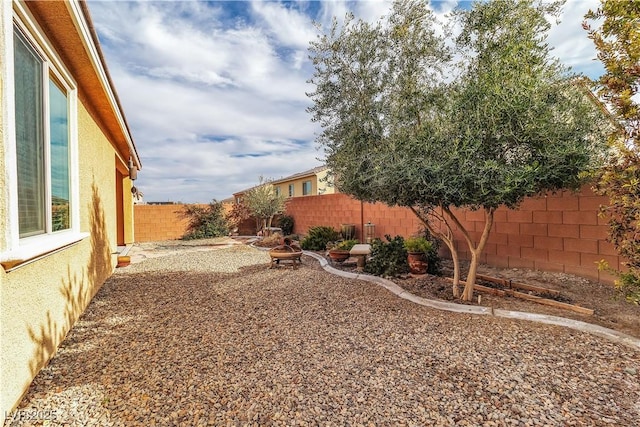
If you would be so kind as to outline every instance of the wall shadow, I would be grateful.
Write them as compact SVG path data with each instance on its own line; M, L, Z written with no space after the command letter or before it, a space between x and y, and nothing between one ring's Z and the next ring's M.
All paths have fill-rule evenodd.
M66 277L61 279L59 290L64 302L63 323L55 320L61 318L60 313L52 314L52 308L47 309L45 322L36 328L28 325L27 330L29 338L35 344L36 348L29 360L29 367L32 378L30 384L43 367L45 367L64 339L66 335L83 313L94 296L113 271L111 248L108 236L104 208L97 185L93 182L92 187L92 194L91 201L88 206L90 214L90 251L87 264L79 269L73 270L72 266L78 263L68 255ZM55 256L63 258L65 250Z
M101 200L98 188L94 182L92 185L92 199L89 207L90 211L91 252L88 268L88 276L90 281L93 285L94 291L91 297L95 294L104 281L110 276L113 270L111 247L107 232L107 227L102 200Z

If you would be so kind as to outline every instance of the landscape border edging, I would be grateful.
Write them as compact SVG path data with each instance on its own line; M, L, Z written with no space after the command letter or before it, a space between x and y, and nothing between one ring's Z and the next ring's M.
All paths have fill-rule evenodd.
M392 281L377 276L348 272L330 266L325 257L311 251L303 251L303 254L310 256L317 260L325 271L342 277L363 280L383 287L399 297L414 303L440 310L458 313L485 315L492 315L496 317L531 321L546 324L560 326L592 334L614 342L632 347L636 350L640 350L640 339L630 335L601 326L577 320L557 316L499 309L495 309L488 307L469 306L445 301L428 299L411 294Z

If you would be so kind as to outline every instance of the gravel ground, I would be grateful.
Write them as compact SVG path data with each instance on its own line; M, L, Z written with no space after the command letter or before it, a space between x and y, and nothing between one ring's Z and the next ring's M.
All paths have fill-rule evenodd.
M305 256L300 269L283 268L269 269L267 253L242 244L210 250L177 251L120 268L104 285L48 366L39 373L16 413L23 421L8 419L4 425L133 426L361 426L637 426L640 415L640 352L585 333L531 322L442 312L410 303L373 284L335 276L323 271L315 260Z

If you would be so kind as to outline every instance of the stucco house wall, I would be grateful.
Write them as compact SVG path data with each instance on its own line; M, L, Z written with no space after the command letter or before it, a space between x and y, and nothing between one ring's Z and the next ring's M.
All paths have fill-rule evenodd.
M271 183L277 191L287 197L299 197L333 194L337 192L332 177L327 178L330 170L325 166L320 166L315 168L279 179L272 180ZM233 199L237 201L242 198L243 194L250 189L246 189L233 194ZM311 191L307 194L303 194L303 184L306 182L311 182ZM293 195L290 196L289 186L293 184Z
M307 196L332 194L336 192L335 186L329 185L326 181L328 169L324 168L317 168L310 171L305 175L294 175L290 177L275 181L273 185L283 194L288 197L289 195L289 186L293 184L294 192L292 197L302 197ZM303 184L306 182L311 182L311 190L309 194L303 194Z
M0 231L0 341L2 345L0 356L0 413L7 415L15 408L38 372L50 359L69 330L116 266L119 251L134 241L132 182L129 178L129 158L139 170L140 163L101 55L86 6L76 0L64 2L0 2ZM15 170L15 146L13 76L13 20L30 21L27 27L46 39L46 43L58 58L64 58L62 66L77 93L77 101L70 101L70 117L73 148L70 163L73 167L70 202L72 206L71 227L67 230L36 236L44 245L40 250L31 248L34 237L17 238L17 188Z

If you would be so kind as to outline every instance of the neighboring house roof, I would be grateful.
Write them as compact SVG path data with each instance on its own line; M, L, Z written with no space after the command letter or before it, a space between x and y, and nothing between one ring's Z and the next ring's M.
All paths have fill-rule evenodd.
M141 169L141 163L113 83L108 71L95 29L93 25L86 1L66 1L63 8L60 1L30 1L26 3L33 14L38 17L38 23L43 29L75 79L78 86L78 96L123 158L121 159L126 165L130 157L137 169Z
M577 77L573 82L588 98L596 107L600 109L606 118L609 122L613 129L622 129L623 126L614 114L610 110L608 106L604 100L600 99L596 93L591 89L592 83L587 77Z
M292 181L309 176L315 176L319 173L324 171L328 169L328 167L324 165L307 170L308 171L301 172L282 178L275 180L269 181L270 184L275 185L290 181ZM258 185L252 187L233 193L234 197L240 195L254 188L259 187Z
M314 176L323 171L328 169L328 167L323 165L324 166L319 166L309 170L291 175L271 182L272 184L276 184L289 181L295 180L309 176Z

